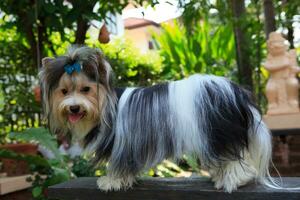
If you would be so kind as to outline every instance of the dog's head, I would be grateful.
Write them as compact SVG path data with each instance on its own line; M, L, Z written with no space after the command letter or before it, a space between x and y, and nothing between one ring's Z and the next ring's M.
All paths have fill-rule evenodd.
M105 123L106 120L105 107L111 106L113 110L114 98L114 93L111 87L111 67L105 59L100 50L87 47L71 47L66 55L55 58L44 58L42 61L43 66L39 75L40 79L43 97L43 104L45 115L47 118L49 125L51 131L55 133L71 133L73 137L79 140L83 139L89 131L100 123Z

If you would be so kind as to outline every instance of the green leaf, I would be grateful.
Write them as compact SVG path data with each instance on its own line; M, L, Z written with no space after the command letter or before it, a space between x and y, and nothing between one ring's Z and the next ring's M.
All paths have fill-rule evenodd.
M36 186L38 187L34 187L32 191L32 194L34 198L35 198L39 197L42 193L42 187L40 186Z
M56 6L51 3L47 3L49 4L45 4L44 8L48 13L46 14L50 14L50 15L54 13L56 10L57 12Z
M199 165L197 161L197 158L195 156L189 155L185 155L184 158L188 164L194 171L198 171L199 169Z
M11 137L17 140L31 142L35 142L41 145L52 152L55 156L55 158L61 161L63 160L63 156L60 153L58 149L58 145L55 139L50 133L47 129L41 127L39 128L30 128L20 133L13 133L15 132L10 133L10 137Z
M40 156L36 155L32 155L18 154L12 151L4 149L0 149L0 157L2 158L6 158L20 160L26 161L27 163L38 166L47 168L51 168L51 166L48 161L48 160L43 158Z
M50 178L49 176L48 178L45 182L45 186L49 186L54 185L59 183L64 182L70 179L71 178L70 173L68 170L68 169L61 168L57 167L52 167L53 173Z

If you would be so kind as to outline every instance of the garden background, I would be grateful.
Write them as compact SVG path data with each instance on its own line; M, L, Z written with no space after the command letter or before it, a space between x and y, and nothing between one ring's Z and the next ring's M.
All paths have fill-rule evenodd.
M123 9L130 4L137 7L142 6L150 6L154 7L161 1L153 0L118 1L102 0L88 0L84 1L68 0L0 0L0 144L14 143L16 141L34 141L48 148L56 155L55 159L47 160L38 156L25 156L6 151L1 151L0 156L23 160L31 164L30 172L39 172L39 174L48 174L46 179L37 174L34 180L33 196L38 199L45 198L43 189L50 185L63 181L76 176L89 176L100 175L106 172L102 166L94 170L84 158L67 158L59 153L55 136L49 134L43 125L40 103L35 100L34 92L38 83L37 76L43 57L61 55L72 44L82 44L102 49L113 68L116 76L115 81L118 87L151 85L160 82L180 79L195 73L215 74L227 77L254 92L255 98L264 113L266 105L264 90L268 74L263 68L262 62L266 56L266 40L269 33L273 31L278 31L284 34L291 47L300 51L299 31L300 27L300 1L274 0L217 0L207 1L203 0L171 1L182 13L178 18L159 25L160 33L153 32L151 50L144 53L134 46L132 41L123 36L113 36L108 44L102 44L92 36L91 28L95 28L95 23L101 21L107 24L114 24L115 15L122 13ZM167 161L144 175L155 176L174 176L189 171L200 173L194 158L186 157L178 165ZM42 132L44 136L40 138Z

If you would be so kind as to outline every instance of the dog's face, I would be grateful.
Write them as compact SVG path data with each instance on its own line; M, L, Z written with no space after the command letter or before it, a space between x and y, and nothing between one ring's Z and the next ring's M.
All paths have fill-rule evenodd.
M57 88L53 90L53 94L51 96L53 105L51 106L53 110L53 116L58 124L58 126L66 128L72 131L72 132L76 138L80 139L85 136L86 131L84 130L89 130L95 126L99 122L104 101L104 97L106 96L106 90L102 85L90 80L84 73L76 73L76 72L71 75L64 73L60 79Z
M74 50L66 56L55 58L43 58L43 68L40 74L40 78L42 87L44 110L48 120L51 131L57 133L71 133L73 138L77 140L82 140L90 130L99 124L105 122L105 118L104 107L110 103L111 89L109 78L110 67L103 58L99 51L85 47L81 47ZM66 71L65 66L72 65L76 62L80 67L79 71L74 70L70 72Z

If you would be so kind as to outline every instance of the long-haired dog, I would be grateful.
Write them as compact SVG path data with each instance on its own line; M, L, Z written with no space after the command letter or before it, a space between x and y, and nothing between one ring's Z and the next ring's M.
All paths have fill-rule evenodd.
M51 131L55 133L69 133L87 149L94 153L95 162L109 161L107 175L98 179L98 187L103 190L117 190L132 186L136 176L142 171L153 167L165 159L174 159L179 158L184 154L193 154L200 160L201 167L209 171L216 188L222 188L226 191L230 192L251 181L255 180L271 187L276 185L270 177L268 168L271 158L271 136L248 92L225 78L209 75L194 75L186 79L157 85L149 87L131 88L116 91L112 84L112 69L99 50L86 47L72 47L65 56L43 59L43 67L39 75L42 87L44 110L47 117Z

